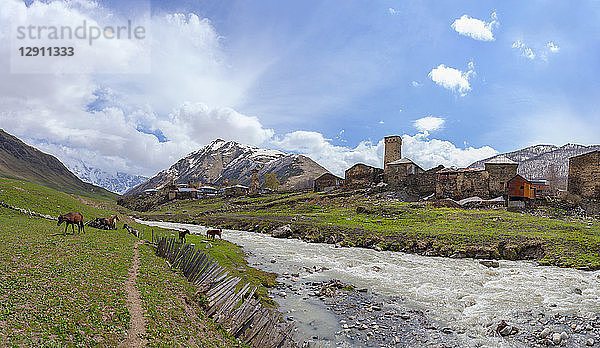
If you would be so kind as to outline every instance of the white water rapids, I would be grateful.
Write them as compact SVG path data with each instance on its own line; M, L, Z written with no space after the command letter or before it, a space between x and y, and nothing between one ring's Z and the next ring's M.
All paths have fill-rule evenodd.
M489 336L489 324L497 323L502 319L510 319L511 315L519 311L528 311L548 313L573 314L584 316L600 313L600 272L590 272L552 267L543 267L531 262L501 260L499 268L491 269L479 264L478 260L428 257L398 252L378 252L369 249L355 248L336 248L332 245L309 243L294 239L277 239L265 234L228 230L224 230L223 238L239 245L253 254L249 262L262 261L261 269L282 273L300 267L328 267L326 271L318 273L302 273L298 281L331 279L335 278L382 295L400 297L409 305L426 312L429 317L461 333L462 341L468 346L499 346L503 344ZM142 222L148 225L174 229L184 227L197 234L203 234L206 228L195 225L160 222ZM581 295L575 293L575 289L581 289ZM277 261L273 265L268 261L273 259ZM296 320L302 320L302 316L296 316Z

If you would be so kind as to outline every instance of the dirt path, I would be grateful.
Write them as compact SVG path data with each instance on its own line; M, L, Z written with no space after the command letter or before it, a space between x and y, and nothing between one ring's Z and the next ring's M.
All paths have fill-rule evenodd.
M140 294L136 287L136 283L137 279L140 262L139 253L139 246L141 242L139 240L134 246L134 256L132 266L130 270L129 279L125 282L125 287L127 294L127 303L130 314L130 328L127 333L127 337L125 341L121 343L120 347L141 347L146 345L146 340L142 337L145 333L145 324L144 311L142 307L142 303L140 298Z

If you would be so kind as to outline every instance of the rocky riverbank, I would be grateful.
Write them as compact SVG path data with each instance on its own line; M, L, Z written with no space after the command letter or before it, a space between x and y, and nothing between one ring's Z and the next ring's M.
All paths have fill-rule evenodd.
M304 300L315 298L322 302L327 310L334 314L339 323L339 328L331 336L325 337L312 336L307 340L308 344L318 342L322 344L322 340L334 340L335 347L451 347L480 346L476 344L470 344L471 337L462 330L436 322L427 316L426 312L411 307L401 297L386 297L371 292L366 289L357 289L353 286L337 280L321 281L312 281L296 284L295 275L285 273L283 277L283 281L273 293L275 297L302 296ZM571 347L600 347L600 315L587 316L551 314L532 311L521 311L501 321L488 323L487 335L496 338L497 342L513 347L546 347L550 346ZM288 311L287 320L294 320L293 311ZM576 289L573 296L578 296Z

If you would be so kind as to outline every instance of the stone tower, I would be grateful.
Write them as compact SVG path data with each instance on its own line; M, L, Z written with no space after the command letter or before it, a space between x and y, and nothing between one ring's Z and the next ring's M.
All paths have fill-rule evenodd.
M259 181L258 170L256 169L252 169L251 173L251 177L250 194L256 194L260 193L260 185Z
M386 168L388 163L396 161L402 159L401 148L402 144L402 140L400 136L388 136L384 138L385 144L384 165L384 169Z
M490 197L493 198L507 195L507 186L508 182L517 175L518 163L509 159L508 157L502 155L484 163L485 169L489 174L489 189Z

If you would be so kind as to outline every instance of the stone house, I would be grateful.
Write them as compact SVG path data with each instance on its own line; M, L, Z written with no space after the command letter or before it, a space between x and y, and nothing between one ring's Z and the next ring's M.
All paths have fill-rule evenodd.
M411 160L407 158L403 158L386 164L384 170L384 182L393 187L402 186L406 186L408 176L412 174L418 174L426 172L419 166Z
M446 168L437 172L436 189L435 188L436 198L451 198L457 200L475 196L486 199L490 198L489 189L489 173L483 169L468 169Z
M313 187L315 192L328 191L344 185L344 179L336 176L330 173L325 173L315 179Z
M250 188L246 186L241 185L237 185L229 186L224 188L224 194L229 197L235 197L244 196L248 194L249 194Z
M507 193L507 182L517 175L518 163L509 159L507 156L502 155L484 163L485 169L489 174L489 195L493 198L501 196L505 197Z
M370 166L362 163L358 163L346 170L345 173L344 185L352 187L361 186L368 186L382 182L383 178L383 169Z
M568 189L567 187L568 192L588 199L600 199L600 152L598 150L569 158Z

